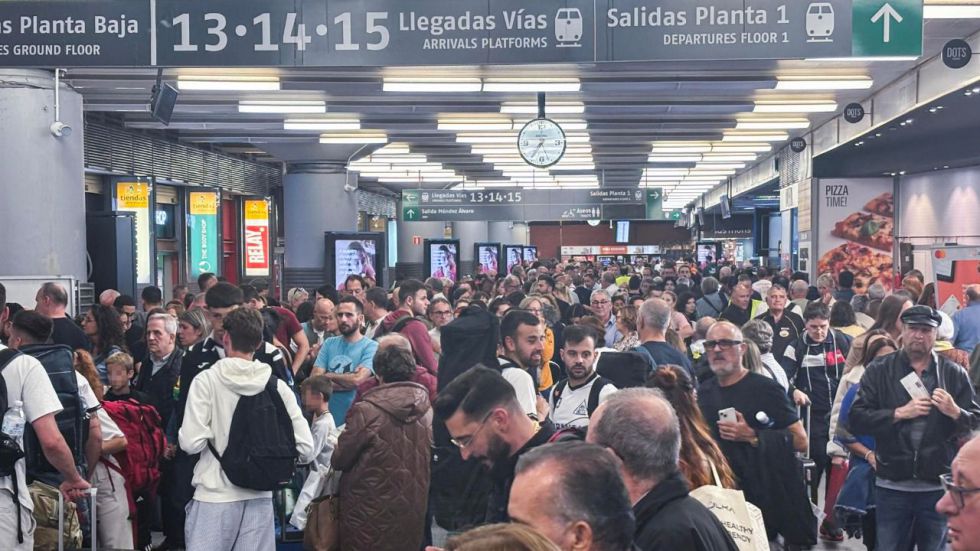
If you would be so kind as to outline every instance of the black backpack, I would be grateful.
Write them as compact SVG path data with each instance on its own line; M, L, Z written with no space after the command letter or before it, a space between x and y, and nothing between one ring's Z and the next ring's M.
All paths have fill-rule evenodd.
M18 543L23 543L23 538L20 509L19 494L19 487L15 468L16 462L25 456L20 444L8 434L0 432L0 477L13 477L13 485L14 502L17 507L17 525ZM6 384L2 372L12 360L19 356L20 352L8 348L0 351L0 413L0 420L9 408ZM25 430L28 425L25 424Z
M55 420L59 430L71 452L75 463L79 468L79 472L87 472L85 445L88 434L88 416L83 407L79 391L74 364L74 355L70 346L57 344L41 344L21 347L22 352L37 359L44 368L62 406L62 411L55 415ZM28 482L39 480L50 485L57 486L63 479L62 475L45 457L39 439L30 424L25 427L24 442Z
M600 395L602 388L608 384L612 384L612 382L604 377L598 376L592 384L587 402L587 413L590 418L598 406ZM552 391L553 402L557 408L564 392L568 385L568 380L564 379L556 384Z
M223 455L219 454L209 440L208 446L212 454L218 459L225 474L234 485L244 488L263 491L269 491L281 488L290 482L294 474L298 457L292 423L277 389L278 378L271 374L264 390L253 396L240 396L234 412L229 432L228 442Z
M609 352L601 353L595 370L602 376L608 379L620 389L643 386L653 370L650 355L635 351L615 352Z

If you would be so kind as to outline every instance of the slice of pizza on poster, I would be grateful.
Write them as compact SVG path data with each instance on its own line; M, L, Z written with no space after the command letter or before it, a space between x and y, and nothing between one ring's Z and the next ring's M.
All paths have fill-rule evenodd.
M889 178L867 178L863 179L825 179L815 180L815 203L818 225L816 233L818 249L816 275L830 273L837 277L840 272L846 269L855 275L855 291L861 293L872 284L878 281L889 290L894 286L894 249L895 245L893 181Z

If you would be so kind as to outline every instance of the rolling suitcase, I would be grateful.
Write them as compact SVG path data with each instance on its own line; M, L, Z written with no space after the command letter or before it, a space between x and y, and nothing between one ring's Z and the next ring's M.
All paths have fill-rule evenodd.
M90 509L89 513L91 542L91 551L97 551L97 507L97 488L93 487L86 491L90 496ZM64 551L64 524L65 518L64 509L65 511L64 497L59 490L58 495L58 509L59 513L58 534L58 551Z
M804 481L809 489L810 498L813 503L818 503L818 487L815 483L819 478L816 462L812 459L810 451L811 407L806 405L806 421L804 427L807 435L808 445L806 452L802 454L800 458ZM798 408L799 413L802 414L802 408Z

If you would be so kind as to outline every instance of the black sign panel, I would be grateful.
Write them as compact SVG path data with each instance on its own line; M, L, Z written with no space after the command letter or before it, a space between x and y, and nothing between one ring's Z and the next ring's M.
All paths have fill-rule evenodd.
M790 142L790 147L792 151L796 153L800 153L804 151L807 147L807 143L805 139L801 137L796 137L798 138L793 138Z
M44 67L89 66L145 66L151 63L150 3L145 1L94 0L76 1L61 1L0 2L0 66Z
M407 222L414 221L458 221L477 220L500 221L529 220L649 219L654 217L648 208L661 208L660 189L619 188L543 190L514 188L503 188L494 190L476 191L452 190L407 190L402 192L402 220Z
M844 119L849 123L855 124L861 122L865 116L865 110L862 104L854 102L847 105L844 110Z
M959 39L953 39L945 44L942 51L942 59L944 64L948 67L954 69L959 69L965 67L971 60L973 53L970 44L963 40Z
M252 0L9 0L0 2L0 66L190 66L231 67L294 66L325 67L508 64L717 59L790 59L866 55L867 47L882 46L876 55L908 55L922 52L920 40L890 41L888 34L861 37L856 9L863 4L857 0L822 0L818 3L775 0L576 0ZM902 6L900 15L911 26L921 15L921 0L911 0L913 10Z
M753 234L753 216L737 215L727 219L723 219L714 215L705 217L705 223L702 229L702 238L707 239L744 239L751 238Z

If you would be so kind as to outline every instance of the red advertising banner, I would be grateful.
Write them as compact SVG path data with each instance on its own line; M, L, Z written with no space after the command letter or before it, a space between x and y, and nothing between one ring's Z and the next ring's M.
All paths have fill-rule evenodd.
M263 199L249 199L244 201L244 273L245 277L270 276L270 245L268 203Z
M951 315L957 310L969 304L965 292L967 286L980 283L980 248L974 247L945 247L932 250L932 266L936 284L936 302L939 309Z

